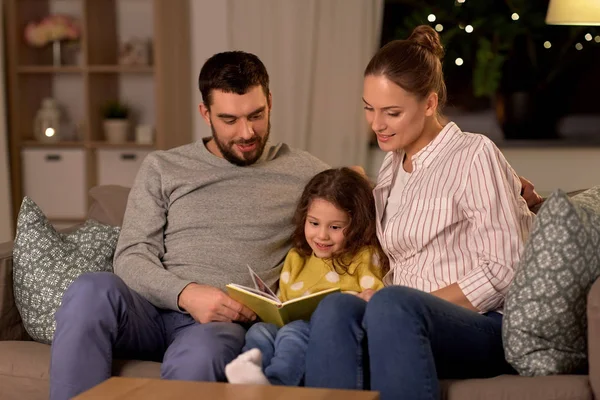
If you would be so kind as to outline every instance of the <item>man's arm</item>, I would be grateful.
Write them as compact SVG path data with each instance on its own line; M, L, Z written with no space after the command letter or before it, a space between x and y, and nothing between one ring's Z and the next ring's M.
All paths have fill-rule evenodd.
M177 302L180 293L191 281L180 278L171 272L165 269L161 261L165 251L164 236L164 230L167 218L168 200L163 194L161 178L155 153L147 156L141 166L129 195L122 228L114 257L114 271L129 287L137 292L157 307L166 309L179 310Z
M115 254L114 267L115 273L121 277L129 287L139 293L156 307L189 312L197 321L204 323L214 321L246 321L255 319L254 313L246 307L230 298L218 288L198 284L186 279L182 279L165 269L161 261L165 251L164 236L164 227L166 226L169 200L164 194L161 176L156 158L150 154L141 166L130 193L122 229Z
M519 176L521 182L522 188L521 194L526 201L529 208L531 209L535 206L542 202L543 202L543 198L536 192L533 183L523 177Z

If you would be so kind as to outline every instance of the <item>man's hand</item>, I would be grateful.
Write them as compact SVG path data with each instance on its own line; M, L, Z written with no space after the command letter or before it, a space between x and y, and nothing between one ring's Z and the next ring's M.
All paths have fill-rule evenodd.
M368 179L366 172L362 166L356 165L355 166L351 166L348 168L358 173L363 176L363 177Z
M375 290L371 289L366 289L356 295L358 297L368 302L375 293L376 293Z
M535 192L535 189L533 183L523 177L519 177L522 185L522 191L521 195L526 201L529 208L531 208L536 205L542 202L543 200L541 196Z
M257 318L253 311L241 304L233 300L222 291L214 287L192 283L183 289L178 298L178 306L189 313L195 320L201 323L216 322L230 322L235 321L246 322L253 321Z

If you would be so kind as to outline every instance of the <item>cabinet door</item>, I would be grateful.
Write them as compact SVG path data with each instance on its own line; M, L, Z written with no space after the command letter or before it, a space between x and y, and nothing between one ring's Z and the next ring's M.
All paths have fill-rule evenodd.
M146 150L122 149L123 150L107 149L97 150L98 166L98 176L97 185L118 185L127 187L131 187L137 174L139 168L143 160L150 151Z
M86 192L85 154L83 149L24 149L22 153L23 161L24 195L29 197L38 204L47 217L52 220L59 220L84 219L87 211Z

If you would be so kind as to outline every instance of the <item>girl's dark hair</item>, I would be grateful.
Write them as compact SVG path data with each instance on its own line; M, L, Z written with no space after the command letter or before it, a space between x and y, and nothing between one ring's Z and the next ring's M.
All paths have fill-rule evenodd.
M442 109L446 101L447 95L442 69L441 59L443 58L444 50L438 33L428 25L422 25L415 28L407 40L395 40L388 43L377 51L365 69L364 76L372 75L376 76L380 75L384 76L421 100L425 98L432 92L438 93L438 110Z
M354 257L366 246L371 246L376 249L379 263L385 274L389 268L389 262L387 256L383 251L377 238L376 229L376 213L371 184L363 176L351 169L345 167L326 170L313 177L305 187L298 204L293 219L295 230L292 236L293 244L297 251L306 257L312 255L312 250L305 238L305 224L308 210L312 202L316 199L323 199L333 204L338 208L349 214L350 222L344 232L345 244L343 251L332 258L333 268L338 272L346 273Z

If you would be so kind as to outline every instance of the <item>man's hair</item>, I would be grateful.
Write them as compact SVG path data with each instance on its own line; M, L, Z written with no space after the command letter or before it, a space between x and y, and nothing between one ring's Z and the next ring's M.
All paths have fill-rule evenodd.
M328 169L314 176L306 186L297 205L293 220L295 227L292 237L293 247L306 258L312 254L312 250L306 239L305 232L305 226L308 210L312 202L316 199L326 200L349 215L350 221L349 226L344 230L345 245L341 252L332 256L331 260L333 268L339 273L347 273L349 267L353 260L365 246L373 246L380 261L380 265L384 273L389 270L389 263L387 255L383 251L377 238L376 227L376 209L371 184L359 173L345 167L333 169Z
M269 76L264 65L256 55L241 51L230 51L215 54L204 63L199 75L198 83L204 104L209 110L212 103L212 91L216 89L228 93L235 93L241 95L245 94L252 88L258 85L262 87L264 93L268 98L269 90Z

